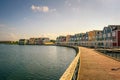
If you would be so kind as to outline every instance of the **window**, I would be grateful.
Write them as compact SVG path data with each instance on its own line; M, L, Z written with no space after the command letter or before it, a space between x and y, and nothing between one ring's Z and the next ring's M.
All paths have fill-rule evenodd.
M112 31L112 36L117 36L115 34L115 30L113 33Z
M108 37L110 37L110 33L108 33Z
M113 37L112 40L115 41L116 41L116 37Z
M106 36L106 34L103 34L104 39Z

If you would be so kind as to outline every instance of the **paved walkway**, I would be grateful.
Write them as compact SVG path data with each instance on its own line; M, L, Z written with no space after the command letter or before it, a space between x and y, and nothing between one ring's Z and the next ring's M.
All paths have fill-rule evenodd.
M78 80L120 80L120 62L114 60L98 53L92 49L81 47L79 48L81 48L81 52L80 57L81 61L79 73Z

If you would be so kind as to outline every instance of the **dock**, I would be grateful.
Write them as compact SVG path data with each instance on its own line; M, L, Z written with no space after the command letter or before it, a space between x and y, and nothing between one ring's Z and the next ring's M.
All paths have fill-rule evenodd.
M80 47L81 52L80 55L80 66L78 74L78 76L77 80L120 80L120 62L113 59L105 56L101 54L98 53L93 49L82 47Z

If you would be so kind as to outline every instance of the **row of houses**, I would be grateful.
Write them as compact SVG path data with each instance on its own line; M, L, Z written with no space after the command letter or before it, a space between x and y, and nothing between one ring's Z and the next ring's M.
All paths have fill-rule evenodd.
M44 44L51 41L50 40L49 38L31 38L29 39L20 39L19 41L19 45L23 45L27 44L32 45L39 45Z
M107 48L116 48L120 47L120 25L108 25L108 26L103 28L103 30L97 30L89 31L85 33L79 33L74 35L60 36L56 38L56 44L59 45L76 45L89 47L93 47L98 48L96 47Z

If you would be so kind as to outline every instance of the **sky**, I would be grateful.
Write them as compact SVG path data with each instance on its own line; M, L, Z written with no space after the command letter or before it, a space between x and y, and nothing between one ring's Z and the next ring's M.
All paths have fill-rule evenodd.
M51 39L55 39L57 36L62 35L73 35L73 34L85 32L95 30L102 30L105 26L112 25L119 25L120 23L120 0L0 0L0 41L7 40L16 41L14 40L24 39L22 38L28 39L32 37L48 37Z

